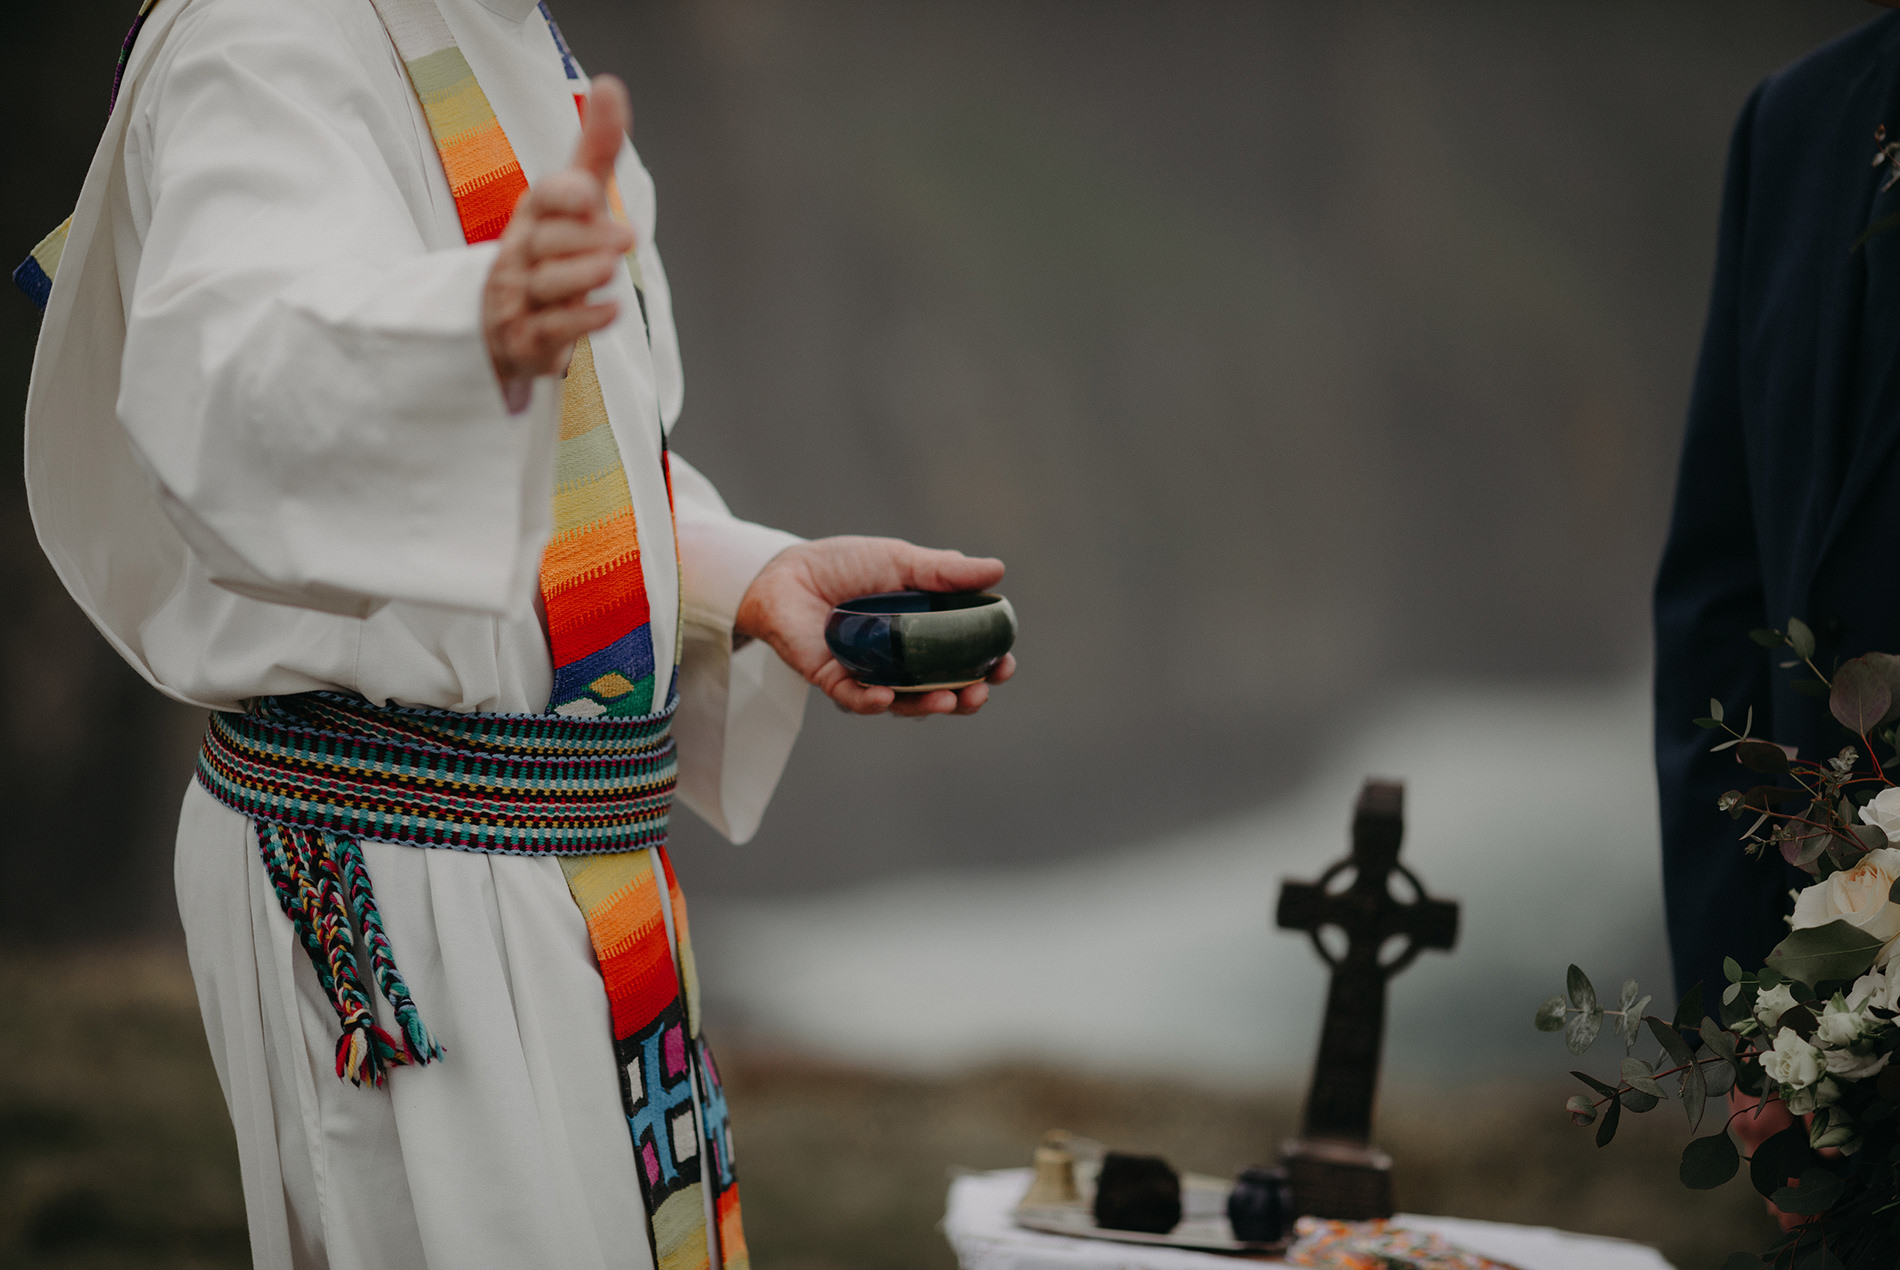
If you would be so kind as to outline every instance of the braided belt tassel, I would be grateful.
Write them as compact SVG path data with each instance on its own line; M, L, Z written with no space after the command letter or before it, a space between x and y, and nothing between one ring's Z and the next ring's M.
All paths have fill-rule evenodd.
M336 1050L336 1075L357 1085L383 1086L389 1067L432 1062L443 1051L424 1026L412 998L397 969L371 892L366 865L355 840L318 830L259 821L257 828L262 859L282 908L295 929L342 1026ZM362 929L379 987L396 1016L404 1036L401 1045L376 1023L354 952L357 930Z

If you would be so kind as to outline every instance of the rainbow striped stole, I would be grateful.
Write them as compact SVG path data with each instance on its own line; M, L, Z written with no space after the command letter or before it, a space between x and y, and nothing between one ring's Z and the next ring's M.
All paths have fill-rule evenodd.
M683 899L663 846L561 861L571 893L584 915L608 996L623 1096L658 1270L749 1270L723 1092L716 1067L699 1033L698 994ZM563 386L551 539L543 558L540 579L554 672L549 711L577 721L650 718L657 680L650 611L631 492L604 401L590 340L579 340ZM511 145L433 0L372 0L410 74L444 165L469 243L498 238L527 184ZM545 4L540 7L584 112L585 82ZM609 202L616 219L627 220L617 183L609 182ZM661 463L671 505L670 464L662 441ZM636 289L643 281L633 252L626 259Z
M38 243L11 275L16 285L43 314L50 300L51 291L73 220L69 217ZM143 0L135 19L123 41L114 74L108 108L108 117L115 108L129 61L138 37L158 0Z
M554 511L554 535L542 563L541 584L555 674L549 709L573 717L637 717L653 709L657 676L647 596L631 495L594 366L590 340L580 340L564 386ZM443 163L468 243L498 239L528 184L492 107L433 0L372 0L408 70ZM578 80L578 67L556 36L571 82ZM612 188L612 204L620 207L618 189Z

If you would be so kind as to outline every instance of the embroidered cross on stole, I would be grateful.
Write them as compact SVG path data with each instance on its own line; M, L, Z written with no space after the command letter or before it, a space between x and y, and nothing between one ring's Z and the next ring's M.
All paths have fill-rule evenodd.
M663 847L561 860L572 895L584 915L608 994L624 1102L659 1270L749 1270L723 1094L712 1056L700 1037L699 997L683 898ZM540 581L555 672L549 711L575 717L644 717L655 709L656 665L634 505L597 376L591 342L581 339L563 386L553 537L543 558ZM372 0L418 93L470 244L499 238L528 182L489 102L433 0ZM585 107L586 83L544 3L540 8L561 55L577 104ZM610 182L609 199L615 217L627 219L619 190ZM636 255L626 258L636 289L642 285Z

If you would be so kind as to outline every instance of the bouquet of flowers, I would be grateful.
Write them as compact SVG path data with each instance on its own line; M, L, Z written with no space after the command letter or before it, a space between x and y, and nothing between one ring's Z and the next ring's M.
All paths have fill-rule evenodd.
M1736 1253L1725 1270L1743 1270L1764 1262L1786 1270L1891 1270L1900 1245L1900 1031L1900 789L1886 768L1900 772L1900 656L1871 654L1840 664L1830 678L1815 665L1813 633L1797 620L1784 631L1753 631L1757 644L1793 653L1782 665L1811 673L1793 687L1826 700L1833 716L1857 742L1818 762L1752 733L1752 710L1737 728L1717 700L1697 725L1724 736L1714 749L1730 751L1761 783L1724 794L1718 808L1748 825L1740 841L1750 856L1774 852L1815 879L1797 894L1789 934L1757 969L1725 962L1726 986L1708 1011L1700 985L1687 994L1670 1020L1644 1014L1650 999L1630 980L1609 1009L1580 968L1570 966L1564 991L1536 1009L1536 1027L1563 1034L1573 1055L1586 1053L1608 1026L1626 1052L1612 1081L1574 1071L1589 1092L1570 1098L1567 1108L1577 1125L1596 1125L1599 1146L1613 1139L1622 1112L1643 1113L1672 1097L1680 1101L1693 1131L1710 1118L1711 1097L1722 1124L1684 1149L1679 1176L1689 1188L1713 1188L1733 1179L1743 1162L1729 1125L1780 1101L1798 1120L1758 1145L1747 1161L1752 1182L1777 1208L1802 1220L1762 1254ZM1653 1061L1634 1052L1645 1036L1659 1048ZM1733 1104L1724 1098L1732 1089L1751 1097Z

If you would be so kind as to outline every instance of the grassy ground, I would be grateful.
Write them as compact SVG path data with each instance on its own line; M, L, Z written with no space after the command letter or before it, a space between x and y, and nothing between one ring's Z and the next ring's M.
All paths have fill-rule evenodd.
M0 955L0 995L9 1023L0 1033L0 1268L237 1267L248 1263L233 1147L181 957L171 949L94 950L51 959ZM737 1124L750 1241L760 1270L945 1270L954 1264L935 1228L952 1168L1019 1165L1044 1129L1059 1125L1116 1145L1166 1154L1180 1166L1219 1174L1266 1158L1294 1121L1293 1097L1235 1098L1155 1081L1122 1081L1011 1067L938 1081L884 1076L763 1054L726 1054L724 1064ZM1408 1094L1389 1098L1379 1137L1397 1158L1399 1202L1411 1210L1538 1223L1636 1238L1660 1245L1683 1270L1712 1270L1729 1251L1761 1241L1759 1203L1741 1183L1708 1195L1685 1192L1674 1179L1683 1126L1661 1115L1640 1118L1609 1151L1599 1152L1559 1111L1563 1090L1543 1086Z

